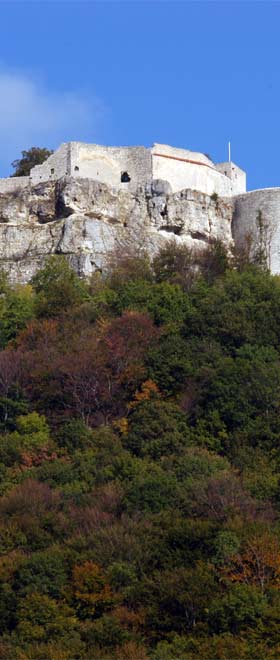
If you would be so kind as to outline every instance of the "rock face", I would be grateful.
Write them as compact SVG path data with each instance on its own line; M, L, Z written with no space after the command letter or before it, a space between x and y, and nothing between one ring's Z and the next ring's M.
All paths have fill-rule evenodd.
M53 254L65 255L81 276L88 277L96 270L105 270L109 254L118 246L133 245L144 248L151 254L155 253L166 241L173 237L178 243L184 243L190 247L201 248L212 238L220 238L229 249L232 244L231 224L234 200L227 198L214 199L205 194L188 189L172 194L166 182L159 180L135 193L121 191L91 179L65 177L58 180L41 183L33 186L29 183L25 186L0 195L0 267L7 271L12 282L27 282L44 263L47 256Z

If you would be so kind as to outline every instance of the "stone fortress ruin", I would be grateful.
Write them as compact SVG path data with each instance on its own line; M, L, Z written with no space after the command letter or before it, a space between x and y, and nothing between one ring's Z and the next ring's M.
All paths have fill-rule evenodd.
M155 143L152 147L111 147L77 142L63 143L43 164L33 167L29 177L12 177L0 180L0 266L6 268L13 281L28 281L49 254L64 254L82 276L88 276L97 269L102 270L109 252L123 241L134 243L145 238L147 249L152 253L173 236L176 241L200 248L213 238L220 238L230 250L234 244L243 245L250 235L251 244L259 240L258 218L262 220L262 239L267 242L266 250L271 271L280 274L280 187L246 192L246 173L233 162L215 163L205 154Z
M78 142L63 143L43 164L33 167L29 177L23 177L0 179L0 192L7 192L17 186L24 186L29 182L33 185L49 181L55 181L65 176L94 179L120 190L134 193L146 189L156 181L165 182L165 190L172 193L185 189L191 189L210 195L214 193L223 197L228 197L246 192L246 173L232 162L214 164L208 155L160 144L154 144L151 148L141 147L109 147Z
M162 181L166 183L165 189L173 193L185 189L190 189L199 191L209 195L215 193L220 196L227 197L246 192L246 173L233 163L222 163L215 165L207 155L173 147L167 145L155 144L151 148L139 147L107 147L91 144L85 144L78 142L71 142L63 145L41 165L34 167L31 171L31 182L35 184L64 176L88 178L96 180L118 189L134 193L151 185L155 181Z

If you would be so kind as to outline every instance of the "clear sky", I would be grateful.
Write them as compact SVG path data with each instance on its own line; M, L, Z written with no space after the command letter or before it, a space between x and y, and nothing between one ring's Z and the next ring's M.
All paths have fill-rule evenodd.
M22 149L37 146L57 147L62 141L77 140L113 145L150 145L155 141L209 153L216 162L227 160L227 142L231 139L233 160L248 172L248 189L280 186L279 152L280 148L280 2L228 1L219 2L140 0L115 1L52 0L0 0L0 177L11 173L10 162L19 156Z

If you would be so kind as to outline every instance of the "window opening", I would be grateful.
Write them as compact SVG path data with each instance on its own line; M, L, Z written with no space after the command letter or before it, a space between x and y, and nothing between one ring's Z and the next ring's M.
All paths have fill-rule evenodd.
M128 173L129 172L125 171L121 173L121 182L126 182L124 183L130 182L131 178Z

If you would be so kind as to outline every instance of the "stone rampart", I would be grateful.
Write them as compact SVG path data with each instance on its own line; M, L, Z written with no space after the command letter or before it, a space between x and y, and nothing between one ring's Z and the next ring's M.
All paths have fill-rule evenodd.
M246 192L246 173L233 162L222 162L224 163L219 163L215 165L216 169L231 180L231 187L232 195L237 195L242 194Z
M0 178L0 194L12 193L25 188L29 186L30 180L29 176L24 176L20 177Z
M234 210L232 224L232 234L235 242L238 247L244 246L246 243L251 244L251 249L256 250L262 246L267 253L270 269L272 273L280 273L280 188L269 188L265 189L252 191L234 198Z
M210 195L214 193L221 197L231 197L235 194L245 192L246 188L246 174L233 163L222 163L216 166L206 154L176 148L166 145L156 144L151 148L139 147L113 147L77 142L63 143L44 163L31 169L30 180L32 185L50 181L56 181L66 176L95 180L121 191L126 191L132 193L143 190L150 191L152 182L156 182L157 189L168 186L171 194L186 189L190 189ZM5 191L9 189L9 184L5 184L6 178L2 185Z
M230 179L221 172L217 170L214 164L208 157L203 154L175 148L165 145L155 144L152 149L152 158L153 178L167 180L170 184L173 192L185 189L191 189L199 191L209 195L215 193L220 196L227 197L232 196L232 183Z
M70 174L70 147L71 143L64 143L42 164L34 167L31 171L30 177L32 185L51 180L56 180L62 177Z
M97 145L72 142L70 146L70 170L69 174L74 177L88 178L96 180L121 190L126 190L130 192L135 192L139 187L145 189L146 185L151 183L152 177L151 152L144 147L106 147Z

